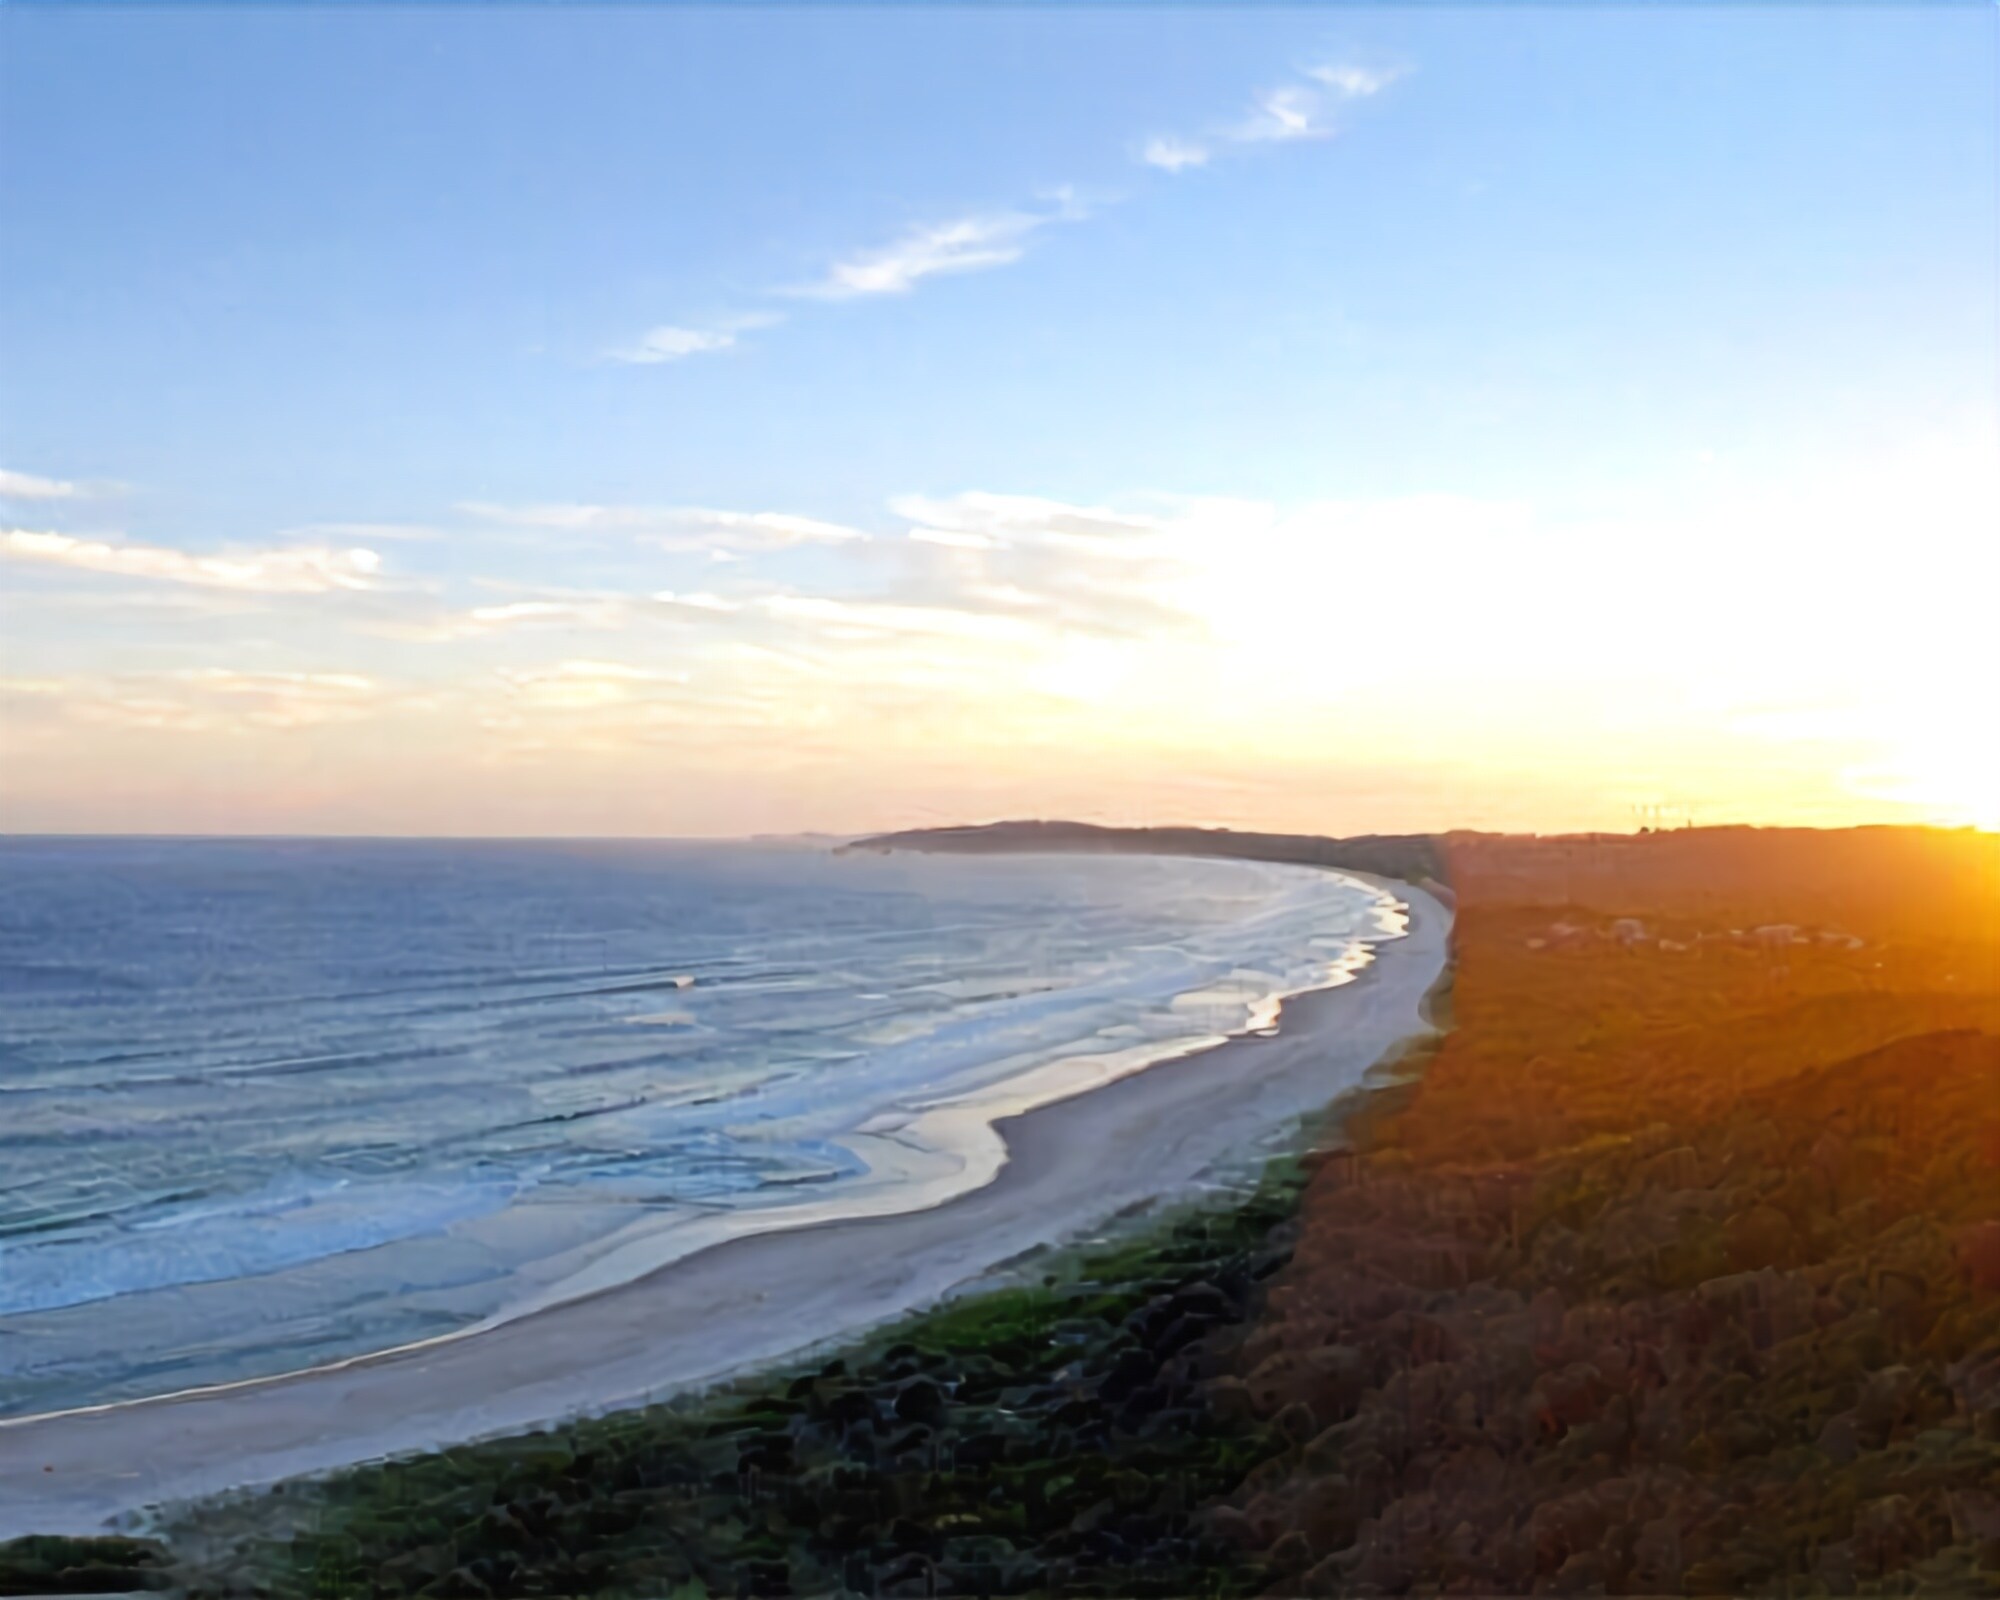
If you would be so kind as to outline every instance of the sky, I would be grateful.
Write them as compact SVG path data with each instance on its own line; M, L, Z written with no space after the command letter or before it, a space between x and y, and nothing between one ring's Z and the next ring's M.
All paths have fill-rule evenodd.
M2000 827L1990 707L2000 555L2000 279L1994 7L1500 8L73 7L0 9L0 830L35 832L729 835L878 828L1031 815L1350 832L1912 820Z

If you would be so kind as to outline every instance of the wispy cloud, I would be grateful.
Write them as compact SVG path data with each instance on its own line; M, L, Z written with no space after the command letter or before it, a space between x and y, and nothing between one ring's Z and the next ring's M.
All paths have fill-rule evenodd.
M278 537L319 541L333 540L373 542L423 542L443 538L443 530L431 525L405 522L320 522L285 529Z
M916 524L911 535L944 543L963 543L968 536L989 548L1026 539L1066 538L1096 541L1126 539L1155 532L1157 519L1102 507L1080 506L1034 496L969 491L948 497L901 495L890 500L891 510ZM938 537L945 532L959 536L956 540Z
M773 295L830 302L907 294L927 278L988 270L1017 262L1026 255L1033 237L1052 223L1083 220L1089 210L1071 189L1048 192L1039 208L1023 207L972 213L945 221L912 225L886 244L836 259L817 280L771 290ZM746 331L778 325L786 319L781 312L753 312L705 325L661 325L648 331L632 344L606 352L605 360L631 365L658 365L732 349Z
M199 555L174 548L109 540L79 538L52 532L13 529L0 531L0 558L84 570L117 577L169 582L232 591L273 594L300 594L375 588L380 583L380 557L368 548L300 545Z
M615 631L628 625L634 610L629 596L610 594L575 595L558 593L457 609L436 609L374 619L363 625L379 636L429 644L446 644L517 631L538 630L582 630Z
M643 622L706 623L741 608L741 601L702 591L680 592L665 589L646 594L612 591L585 592L543 591L517 599L454 610L434 610L426 614L382 618L368 624L369 632L419 643L447 644L513 632L622 631Z
M630 703L664 687L686 684L689 676L683 672L663 672L610 661L574 659L539 668L501 671L499 677L524 707L535 710L583 710Z
M784 320L780 313L758 312L731 317L706 327L662 325L647 331L632 345L607 352L606 359L623 364L652 365L674 362L699 354L719 352L734 347L742 333L777 325Z
M624 625L625 608L618 599L524 600L471 608L461 615L467 631L494 631L526 625L550 624L596 628L614 628Z
M865 540L868 536L860 530L812 518L777 512L741 512L695 507L560 503L513 506L469 501L457 509L470 516L515 527L590 534L621 533L640 537L662 548L680 551L763 551L812 544L837 544Z
M833 302L908 294L928 278L993 270L1019 262L1028 254L1037 235L1053 223L1084 220L1090 212L1069 189L1045 195L1046 205L971 212L948 220L913 224L887 243L839 257L815 280L769 291L790 298ZM1322 139L1337 131L1332 112L1341 103L1375 96L1404 74L1401 67L1374 67L1343 61L1308 67L1301 74L1306 80L1259 91L1248 114L1196 137L1159 133L1134 146L1132 154L1142 164L1173 174L1206 166L1228 146L1268 145ZM656 326L630 345L606 352L606 359L624 364L659 365L731 349L742 332L782 322L781 314L752 313L709 324Z
M1373 68L1351 63L1333 63L1309 68L1306 75L1334 90L1343 99L1367 98L1379 93L1405 74L1402 67Z
M905 495L891 501L893 511L912 520L898 598L1012 618L1052 635L1127 638L1180 634L1192 624L1188 614L1162 598L1183 563L1168 547L1166 525L1153 517L1100 506L1075 505L1039 497L972 491L948 497Z
M1192 167L1204 166L1209 162L1211 154L1209 147L1205 144L1173 136L1158 136L1146 141L1140 151L1139 158L1143 163L1173 173Z
M56 500L78 498L85 493L82 487L73 482L0 468L0 498L39 500Z
M912 635L1004 641L1021 637L1021 626L1009 617L972 607L940 603L908 603L814 595L775 595L758 602L766 613L789 623L804 624L824 631L834 639L860 640L876 636Z
M1288 85L1258 93L1253 113L1230 129L1226 137L1241 143L1277 143L1324 137L1332 131L1323 114L1322 97L1305 87Z
M713 613L726 613L741 609L740 603L708 592L678 592L660 589L649 597L654 604L668 608Z
M344 672L304 672L248 671L214 668L183 671L163 676L195 696L234 704L246 721L262 726L295 727L355 719L377 710L388 695L382 683L369 675Z
M875 295L907 293L924 278L944 274L979 271L1014 263L1025 254L1028 239L1044 220L1020 211L962 217L948 222L913 227L886 246L862 252L833 264L823 279L792 291L804 297L839 300Z
M821 280L786 291L800 297L838 301L870 296L906 294L925 278L986 270L1014 263L1026 254L1033 235L1054 222L1082 220L1089 212L1070 190L1055 192L1048 210L1012 210L971 214L945 222L913 226L886 245L836 261Z
M1189 613L1162 597L1183 563L1166 546L1167 523L1148 514L1032 496L970 492L943 497L915 494L892 498L888 510L907 524L904 538L871 538L855 528L786 513L585 504L471 507L476 514L563 533L608 531L679 551L710 551L719 539L737 548L766 549L810 545L850 551L868 539L868 556L830 567L826 586L804 589L738 575L719 593L696 589L541 591L505 595L485 604L370 622L370 630L417 642L453 644L499 634L669 631L682 636L768 646L813 639L832 652L881 647L894 638L920 641L933 668L947 643L1042 650L1060 641L1180 636L1192 626Z
M1351 62L1333 62L1304 69L1305 83L1293 82L1257 92L1248 113L1195 139L1171 135L1154 136L1137 150L1137 160L1173 174L1208 163L1219 147L1281 144L1327 138L1339 130L1333 114L1341 103L1374 97L1405 74L1402 67L1373 67Z
M673 514L673 522L686 532L660 534L653 540L667 548L693 550L714 547L743 550L782 548L810 544L843 544L867 540L868 534L851 527L792 514L772 512L737 512L689 507Z
M175 671L38 678L0 678L0 702L80 722L159 731L196 734L250 729L287 730L360 720L405 701L374 677L345 672L249 671L221 668L202 668Z

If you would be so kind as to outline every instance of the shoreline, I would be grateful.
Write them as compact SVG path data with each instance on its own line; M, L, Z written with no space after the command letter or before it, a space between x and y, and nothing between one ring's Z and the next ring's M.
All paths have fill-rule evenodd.
M1218 1167L1255 1159L1274 1133L1361 1086L1368 1070L1404 1042L1431 1032L1422 1003L1444 968L1450 914L1436 898L1409 883L1343 872L1407 907L1404 931L1368 944L1373 957L1346 981L1286 998L1276 1034L1247 1033L1006 1112L963 1106L992 1137L993 1174L912 1206L841 1214L722 1238L617 1285L499 1322L297 1373L0 1422L0 1535L91 1532L158 1502L188 1499L615 1411L719 1383L935 1304L1040 1247L1070 1241L1132 1209L1189 1192ZM1133 1158L1122 1172L1104 1156L1123 1144Z
M1332 875L1370 893L1375 926L1353 937L1339 958L1322 964L1319 980L1265 994L1238 1028L1050 1057L1004 1077L878 1108L829 1138L857 1161L862 1176L806 1197L762 1206L712 1206L692 1202L621 1222L601 1234L518 1264L515 1279L539 1284L442 1330L360 1346L261 1371L198 1377L149 1390L0 1412L0 1471L7 1428L260 1387L266 1384L345 1370L391 1356L443 1347L624 1287L703 1251L765 1233L934 1209L994 1181L1009 1155L997 1124L1186 1056L1205 1053L1242 1036L1278 1030L1284 1007L1302 996L1349 985L1374 962L1377 947L1404 937L1407 907L1385 881L1335 870ZM1287 863L1250 863L1288 873L1318 870Z

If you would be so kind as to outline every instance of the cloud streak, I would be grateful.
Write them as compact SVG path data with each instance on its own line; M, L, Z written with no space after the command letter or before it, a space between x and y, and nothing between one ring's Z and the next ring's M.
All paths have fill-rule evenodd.
M683 593L664 589L645 594L613 591L587 592L541 591L518 599L455 610L438 610L412 618L392 617L369 624L369 630L382 636L428 644L449 644L515 632L623 631L645 621L699 624L742 609L740 601L701 591Z
M905 296L931 278L975 273L1012 265L1026 258L1037 236L1052 223L1083 220L1090 212L1065 188L1050 195L1049 209L1013 208L969 213L942 221L913 224L885 244L836 258L817 279L769 291L788 298L826 302ZM1331 111L1341 103L1374 97L1404 74L1403 70L1338 61L1306 68L1300 81L1259 91L1248 114L1199 138L1159 133L1133 147L1134 160L1175 175L1209 165L1221 147L1292 143L1327 138L1337 131ZM740 332L781 322L781 314L753 313L706 326L666 324L652 328L631 345L607 352L606 360L633 365L662 365L734 348Z
M664 588L526 592L467 608L363 624L389 636L444 645L514 633L578 634L666 629L685 635L767 646L809 639L838 654L902 639L931 652L964 648L1044 650L1066 640L1122 641L1187 635L1195 626L1191 612L1162 598L1182 562L1167 546L1168 523L1149 515L1040 497L974 492L949 496L907 495L891 498L888 510L907 524L903 537L874 538L848 526L785 513L584 504L472 507L477 514L561 533L618 533L674 552L714 551L720 542L739 549L829 548L867 555L843 564L829 584L806 590L736 574L721 592Z
M23 500L62 500L82 497L85 491L76 483L0 468L0 498Z
M457 508L466 515L512 527L584 534L618 533L637 537L664 549L685 552L758 552L818 544L841 544L863 541L869 536L861 530L813 518L778 512L740 512L707 508L579 503L553 503L515 506L483 502L465 502Z
M79 538L52 532L12 529L0 530L0 559L93 572L109 576L260 594L304 594L373 589L380 584L380 557L368 548L303 545L199 555L172 548L110 540Z
M1280 143L1325 137L1333 130L1324 119L1322 97L1308 89L1293 84L1258 93L1254 111L1224 136L1238 143Z
M1182 566L1159 519L1098 506L1075 505L1038 497L973 491L945 498L911 495L893 499L891 508L914 524L902 548L905 569L896 592L900 600L988 614L1030 627L1043 636L1113 640L1181 636L1196 627L1192 614L1165 598Z
M1172 173L1177 173L1188 168L1208 165L1212 153L1206 144L1172 136L1158 136L1146 141L1140 150L1139 159L1145 164Z
M1328 87L1343 99L1369 98L1382 91L1404 75L1402 68L1371 68L1349 63L1320 65L1307 70L1307 76Z
M644 698L663 687L686 684L689 676L681 672L661 672L610 661L573 658L548 667L501 671L498 676L523 707L533 710L577 711L625 704Z
M944 222L912 226L885 246L857 253L832 264L820 280L785 291L801 298L841 301L874 296L906 294L926 278L986 270L1015 263L1027 253L1033 236L1052 223L1083 220L1089 212L1070 192L1056 194L1052 208L1043 211L1011 210L967 215Z
M720 352L737 346L741 333L774 326L785 320L780 313L759 312L729 318L709 327L659 325L646 332L633 345L607 352L606 359L616 363L636 365L656 365L676 362L694 355Z
M1288 83L1256 93L1250 112L1196 140L1174 135L1157 135L1138 148L1137 160L1172 174L1208 164L1218 147L1286 144L1328 138L1339 130L1333 115L1340 104L1375 97L1404 74L1402 68L1380 68L1338 61L1308 68L1302 73L1307 83Z
M888 245L836 261L821 280L790 291L802 297L836 301L879 295L905 295L926 277L991 269L1018 261L1025 254L1028 239L1044 220L1020 211L962 217L948 222L911 227Z
M443 537L442 529L426 524L403 522L325 522L307 524L283 530L279 537L322 542L332 540L375 542L427 542Z
M16 711L120 728L187 734L313 728L362 720L398 704L398 697L376 678L353 672L249 671L214 667L173 671L32 679L0 679L0 702Z

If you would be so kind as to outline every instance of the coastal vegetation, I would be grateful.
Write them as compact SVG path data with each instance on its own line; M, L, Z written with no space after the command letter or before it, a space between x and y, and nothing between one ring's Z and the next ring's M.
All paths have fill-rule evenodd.
M1302 1199L1299 1243L1223 1391L1264 1419L1310 1412L1310 1438L1254 1470L1217 1516L1282 1593L2000 1594L2000 942L1988 836L1688 834L1610 841L1457 840L1457 1026L1397 1114L1380 1120L1360 1157L1323 1168Z
M1230 1595L1255 1592L1263 1572L1199 1512L1289 1445L1290 1417L1266 1422L1208 1404L1264 1281L1283 1265L1306 1166L1290 1158L1273 1161L1254 1187L1038 1264L1031 1281L955 1301L823 1359L694 1399L212 1503L168 1531L185 1559L171 1580L194 1593L323 1596L938 1594ZM161 1552L136 1542L130 1550L158 1564Z
M842 851L903 850L950 854L1075 853L1127 853L1261 861L1316 866L1376 874L1426 885L1436 884L1445 875L1446 840L1432 835L1371 835L1340 838L1194 827L1111 827L1063 821L1025 820L970 826L911 830L859 839L841 847Z

